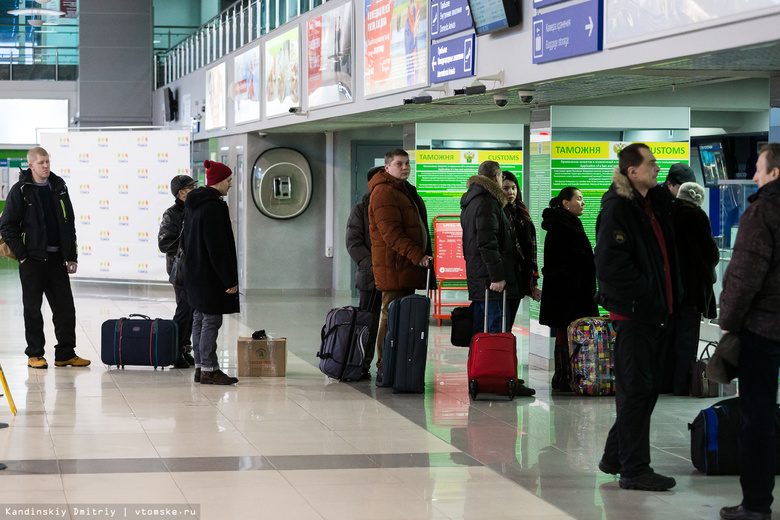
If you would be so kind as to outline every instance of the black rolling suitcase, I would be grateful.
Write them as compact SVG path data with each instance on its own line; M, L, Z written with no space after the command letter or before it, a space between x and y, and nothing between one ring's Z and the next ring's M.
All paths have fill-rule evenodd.
M319 368L326 376L343 381L357 381L361 379L363 362L365 357L365 347L368 341L369 333L373 318L371 312L356 307L349 306L330 310L321 333L321 345L317 355L320 359Z
M101 332L101 359L104 364L120 367L127 365L162 367L173 365L178 355L178 328L174 320L152 319L146 315L132 314L127 317L105 321L102 325Z
M394 392L422 393L424 390L428 335L430 315L430 301L427 283L425 296L413 294L392 301L388 309L388 319L387 332L383 345L383 356L382 379L378 386L393 387ZM430 279L428 272L427 277L428 283Z

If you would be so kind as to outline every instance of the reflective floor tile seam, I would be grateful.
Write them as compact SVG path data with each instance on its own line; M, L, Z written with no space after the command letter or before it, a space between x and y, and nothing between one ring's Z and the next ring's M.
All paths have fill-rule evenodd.
M0 477L16 475L53 474L88 474L111 473L116 474L162 472L219 471L309 470L403 468L438 468L483 466L479 462L464 453L458 452L445 452L441 453L412 453L345 455L299 455L210 457L100 459L19 460L5 461L9 469L0 472Z

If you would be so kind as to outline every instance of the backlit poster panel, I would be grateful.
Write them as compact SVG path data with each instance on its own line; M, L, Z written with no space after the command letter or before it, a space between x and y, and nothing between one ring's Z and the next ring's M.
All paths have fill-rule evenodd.
M78 271L73 278L113 280L166 281L165 255L158 250L157 237L163 212L175 202L170 189L170 179L179 174L190 175L190 138L188 130L160 131L93 131L41 133L41 145L51 154L51 171L66 181L73 206L78 248Z
M224 62L206 71L206 107L205 130L227 127L226 116L226 67Z
M234 120L236 124L260 119L260 47L256 47L234 58L234 79L233 88L234 110Z
M365 0L363 21L364 25L364 91L366 96L381 94L396 90L403 90L419 85L428 85L428 3L424 0Z
M289 113L290 108L299 105L300 91L299 71L300 65L299 29L297 26L277 37L269 40L265 43L265 115L271 116Z
M312 107L336 104L352 100L352 93L354 89L352 75L352 23L351 3L347 3L307 22L308 88L308 106Z

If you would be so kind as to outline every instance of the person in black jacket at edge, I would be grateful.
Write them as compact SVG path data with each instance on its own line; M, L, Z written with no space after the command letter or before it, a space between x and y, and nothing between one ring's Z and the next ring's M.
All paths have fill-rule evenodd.
M691 380L691 367L697 356L700 334L700 326L702 315L709 319L716 317L716 303L713 288L716 278L715 270L721 253L712 235L711 224L707 215L700 207L704 199L704 187L694 182L686 182L678 187L672 211L683 289L683 296L674 314L671 318L668 333L668 343L666 371L662 385L662 392L672 391L676 396L688 396Z
M346 234L346 245L348 253L357 266L356 281L356 286L360 294L359 307L372 313L372 323L366 348L361 379L370 379L370 369L374 356L376 342L382 303L382 292L376 289L373 271L368 212L370 193L366 193L360 202L353 207L348 218ZM376 166L367 171L367 180L369 183L377 172L385 170L383 166Z
M507 199L502 189L503 174L499 164L494 161L485 161L479 165L478 174L469 178L467 182L468 190L461 198L461 226L463 230L463 253L465 258L469 298L473 303L473 334L483 331L485 312L488 312L488 332L502 332L501 292L507 291L507 298L520 298L515 261L515 242L511 224L503 210L507 203ZM535 394L534 390L523 385L521 379L516 395L531 396ZM514 317L507 314L504 326L509 333ZM488 301L485 301L486 288L489 288Z
M567 331L569 324L577 319L590 316L598 316L598 308L594 301L596 290L596 272L592 248L579 217L583 214L584 202L581 191L575 187L567 187L560 190L559 194L550 200L549 207L542 212L542 228L547 232L544 244L544 287L541 300L539 322L555 330L555 343L554 352L555 370L551 383L552 390L570 392L569 351Z
M171 191L175 198L175 203L166 210L163 214L158 235L158 249L166 255L166 271L170 275L172 265L178 249L181 232L185 201L188 193L197 187L197 182L191 177L187 175L177 175L171 181ZM196 363L190 352L192 348L191 343L193 312L188 302L185 288L174 286L176 308L173 318L178 327L179 349L179 354L174 364L174 368L188 368Z
M634 143L624 148L618 155L619 164L613 174L613 183L602 198L596 229L595 261L598 283L597 302L608 310L616 331L615 358L616 402L616 422L609 431L599 469L608 474L620 474L619 486L625 489L665 491L675 486L675 479L654 472L650 465L650 421L659 393L664 362L664 341L667 324L681 290L669 206L672 200L662 187L657 186L658 165L649 147L642 143Z
M28 363L28 367L39 369L49 368L44 353L45 342L43 317L41 311L44 293L51 308L56 339L55 352L55 366L88 366L91 362L75 355L76 339L76 316L69 275L77 272L77 249L74 213L65 180L50 171L50 155L41 147L32 147L27 154L29 168L21 172L19 180L9 192L0 223L0 234L19 261L19 272L21 281Z
M229 167L219 162L206 160L206 185L190 192L186 198L181 242L185 256L182 270L184 284L189 303L193 309L193 350L196 367L194 381L203 384L230 385L238 382L237 378L229 376L220 370L217 354L217 336L223 321L223 315L239 312L238 275L236 246L227 204L222 198L227 194L232 185L232 172Z
M756 165L756 172L753 178L760 189L748 198L751 203L741 217L731 260L725 272L720 300L719 326L724 333L738 333L740 346L738 371L740 419L738 435L739 459L741 470L740 482L743 495L742 504L721 508L720 515L721 520L770 520L776 469L776 400L780 362L780 143L771 143L761 149Z

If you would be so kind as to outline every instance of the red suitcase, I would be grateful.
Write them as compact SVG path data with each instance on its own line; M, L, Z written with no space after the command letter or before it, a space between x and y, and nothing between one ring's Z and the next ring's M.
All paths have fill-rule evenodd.
M516 338L512 332L505 332L506 291L504 291L502 318L502 333L478 333L473 337L470 345L467 370L470 399L476 399L477 393L490 393L507 395L512 401L520 384L518 377L518 363L516 347ZM488 329L487 302L485 308L484 332ZM488 300L488 290L486 289L486 303Z

